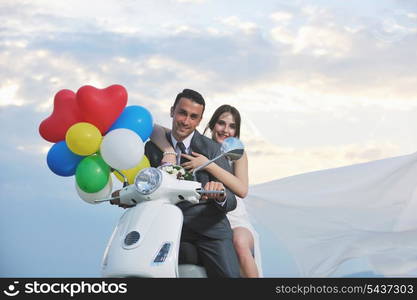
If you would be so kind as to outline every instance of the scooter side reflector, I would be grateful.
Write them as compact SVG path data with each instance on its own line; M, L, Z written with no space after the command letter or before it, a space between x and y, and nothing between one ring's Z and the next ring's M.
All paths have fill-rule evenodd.
M164 243L160 249L153 262L156 263L163 263L166 259L168 255L171 248L172 243Z

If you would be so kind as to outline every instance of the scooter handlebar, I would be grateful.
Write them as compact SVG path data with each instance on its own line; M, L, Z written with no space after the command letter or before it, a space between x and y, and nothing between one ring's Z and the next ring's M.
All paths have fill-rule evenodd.
M221 191L213 190L205 190L201 188L197 188L199 189L196 189L196 192L201 195L208 194L214 194L225 195L225 190L219 190ZM113 197L102 199L98 199L94 200L95 203L99 203L106 202L113 200L117 200L117 199L121 200L120 196L115 196L117 197Z
M113 197L109 198L99 199L94 200L95 203L99 203L106 202L119 199L119 197Z

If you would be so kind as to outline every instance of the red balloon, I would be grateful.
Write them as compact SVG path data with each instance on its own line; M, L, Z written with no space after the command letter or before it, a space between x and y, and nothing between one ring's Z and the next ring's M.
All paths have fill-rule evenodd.
M100 131L104 135L118 118L122 112L127 103L127 91L122 85L112 85L104 89L98 89L92 86L87 85L81 87L76 94L77 101L83 115L85 121L95 125Z
M54 99L54 106L52 114L47 118L42 121L39 127L39 132L42 137L46 140L54 143L65 140L65 136L68 129L73 125L84 120L81 113L80 109L76 100L76 94L72 91L67 89L63 89L56 93Z

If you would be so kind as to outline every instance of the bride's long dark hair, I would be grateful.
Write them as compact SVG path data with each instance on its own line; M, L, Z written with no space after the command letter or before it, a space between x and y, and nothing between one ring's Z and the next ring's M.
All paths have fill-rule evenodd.
M233 116L236 128L235 131L235 137L239 138L240 137L240 133L241 117L239 111L234 107L230 105L226 104L224 104L217 108L216 110L213 114L208 124L204 130L203 135L209 128L212 132L218 120L221 115L226 112L230 113Z

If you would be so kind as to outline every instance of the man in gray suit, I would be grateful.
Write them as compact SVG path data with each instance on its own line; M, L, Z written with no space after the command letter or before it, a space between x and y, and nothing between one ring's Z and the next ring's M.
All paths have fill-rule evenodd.
M196 173L197 181L201 182L205 190L226 190L225 195L213 194L203 197L197 205L186 201L181 202L177 205L183 211L184 219L181 241L194 244L210 277L240 277L239 264L232 241L232 231L226 213L236 208L236 199L233 193L226 188L214 177L209 173L203 170ZM173 120L171 133L167 134L167 138L178 154L178 163L182 153L199 152L211 160L220 154L220 145L212 140L200 134L196 129L202 118L205 107L205 102L202 96L197 92L189 89L185 89L177 95L174 104L171 108L171 116ZM145 154L149 159L152 167L159 166L163 156L162 151L150 141L145 144ZM224 156L215 162L221 167L231 172L231 168Z

